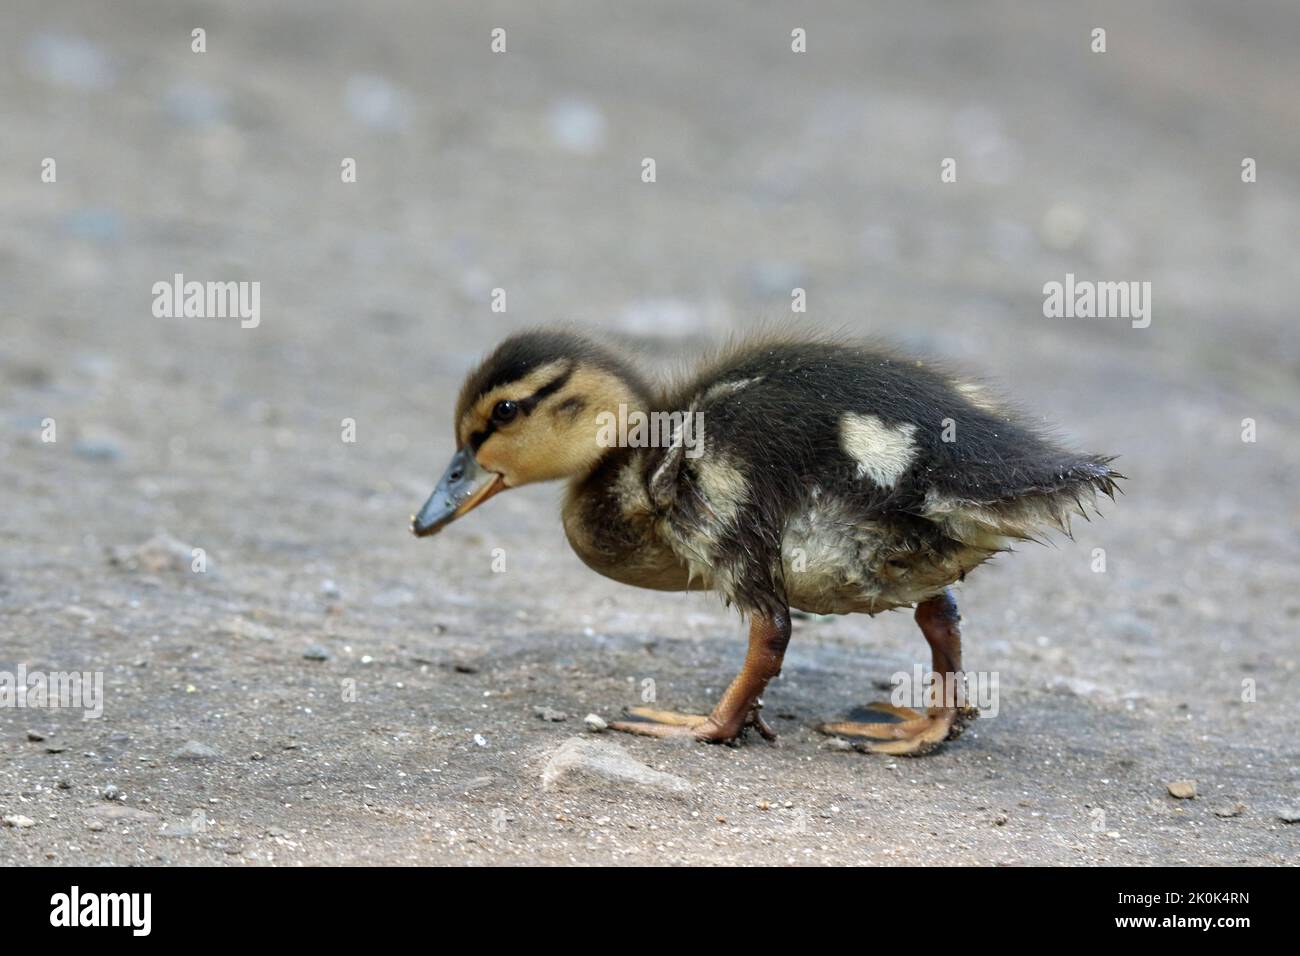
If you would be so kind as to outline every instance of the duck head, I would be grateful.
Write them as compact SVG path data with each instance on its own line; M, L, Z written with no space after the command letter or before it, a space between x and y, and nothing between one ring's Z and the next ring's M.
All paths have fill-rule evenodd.
M640 374L617 355L576 333L539 331L510 336L469 375L461 391L454 418L456 450L435 489L410 524L416 537L430 536L500 492L530 483L586 476L611 449L599 441L599 413L647 407L648 390Z

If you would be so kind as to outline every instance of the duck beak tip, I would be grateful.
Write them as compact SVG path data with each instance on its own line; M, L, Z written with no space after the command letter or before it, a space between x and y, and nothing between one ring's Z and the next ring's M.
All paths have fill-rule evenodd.
M455 454L435 489L418 513L411 518L410 530L415 537L429 537L505 488L503 476L481 468L467 449L461 449Z

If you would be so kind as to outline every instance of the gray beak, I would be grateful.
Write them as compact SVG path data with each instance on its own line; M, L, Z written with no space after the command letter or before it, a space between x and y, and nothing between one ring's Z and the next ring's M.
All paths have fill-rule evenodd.
M431 536L453 521L474 508L505 487L502 476L481 468L468 448L463 448L454 455L432 494L411 522L412 533L419 537Z

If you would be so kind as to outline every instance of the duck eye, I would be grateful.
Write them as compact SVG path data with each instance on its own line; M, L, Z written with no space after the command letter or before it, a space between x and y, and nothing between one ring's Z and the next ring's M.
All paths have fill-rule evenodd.
M514 419L518 412L518 406L514 401L508 400L502 400L496 404L493 410L492 415L493 420L501 424L507 423Z

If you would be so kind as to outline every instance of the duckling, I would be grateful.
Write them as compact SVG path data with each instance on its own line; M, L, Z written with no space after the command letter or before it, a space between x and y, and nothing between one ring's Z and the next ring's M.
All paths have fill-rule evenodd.
M1117 490L1113 458L1071 452L1014 413L994 394L943 369L875 346L823 338L766 337L736 344L676 386L656 387L626 357L576 331L539 330L510 336L468 376L454 412L456 451L432 494L411 522L414 535L430 536L504 490L540 481L568 480L561 518L569 543L587 567L621 583L662 591L711 590L750 618L749 643L743 667L707 716L636 707L612 729L646 735L732 743L749 727L771 741L776 735L760 714L762 693L779 672L791 634L791 609L820 614L876 613L909 606L931 651L933 671L925 709L872 704L894 720L822 723L824 733L860 738L859 749L916 756L956 736L977 712L965 703L959 611L951 586L990 558L1053 528L1069 534L1069 516Z

